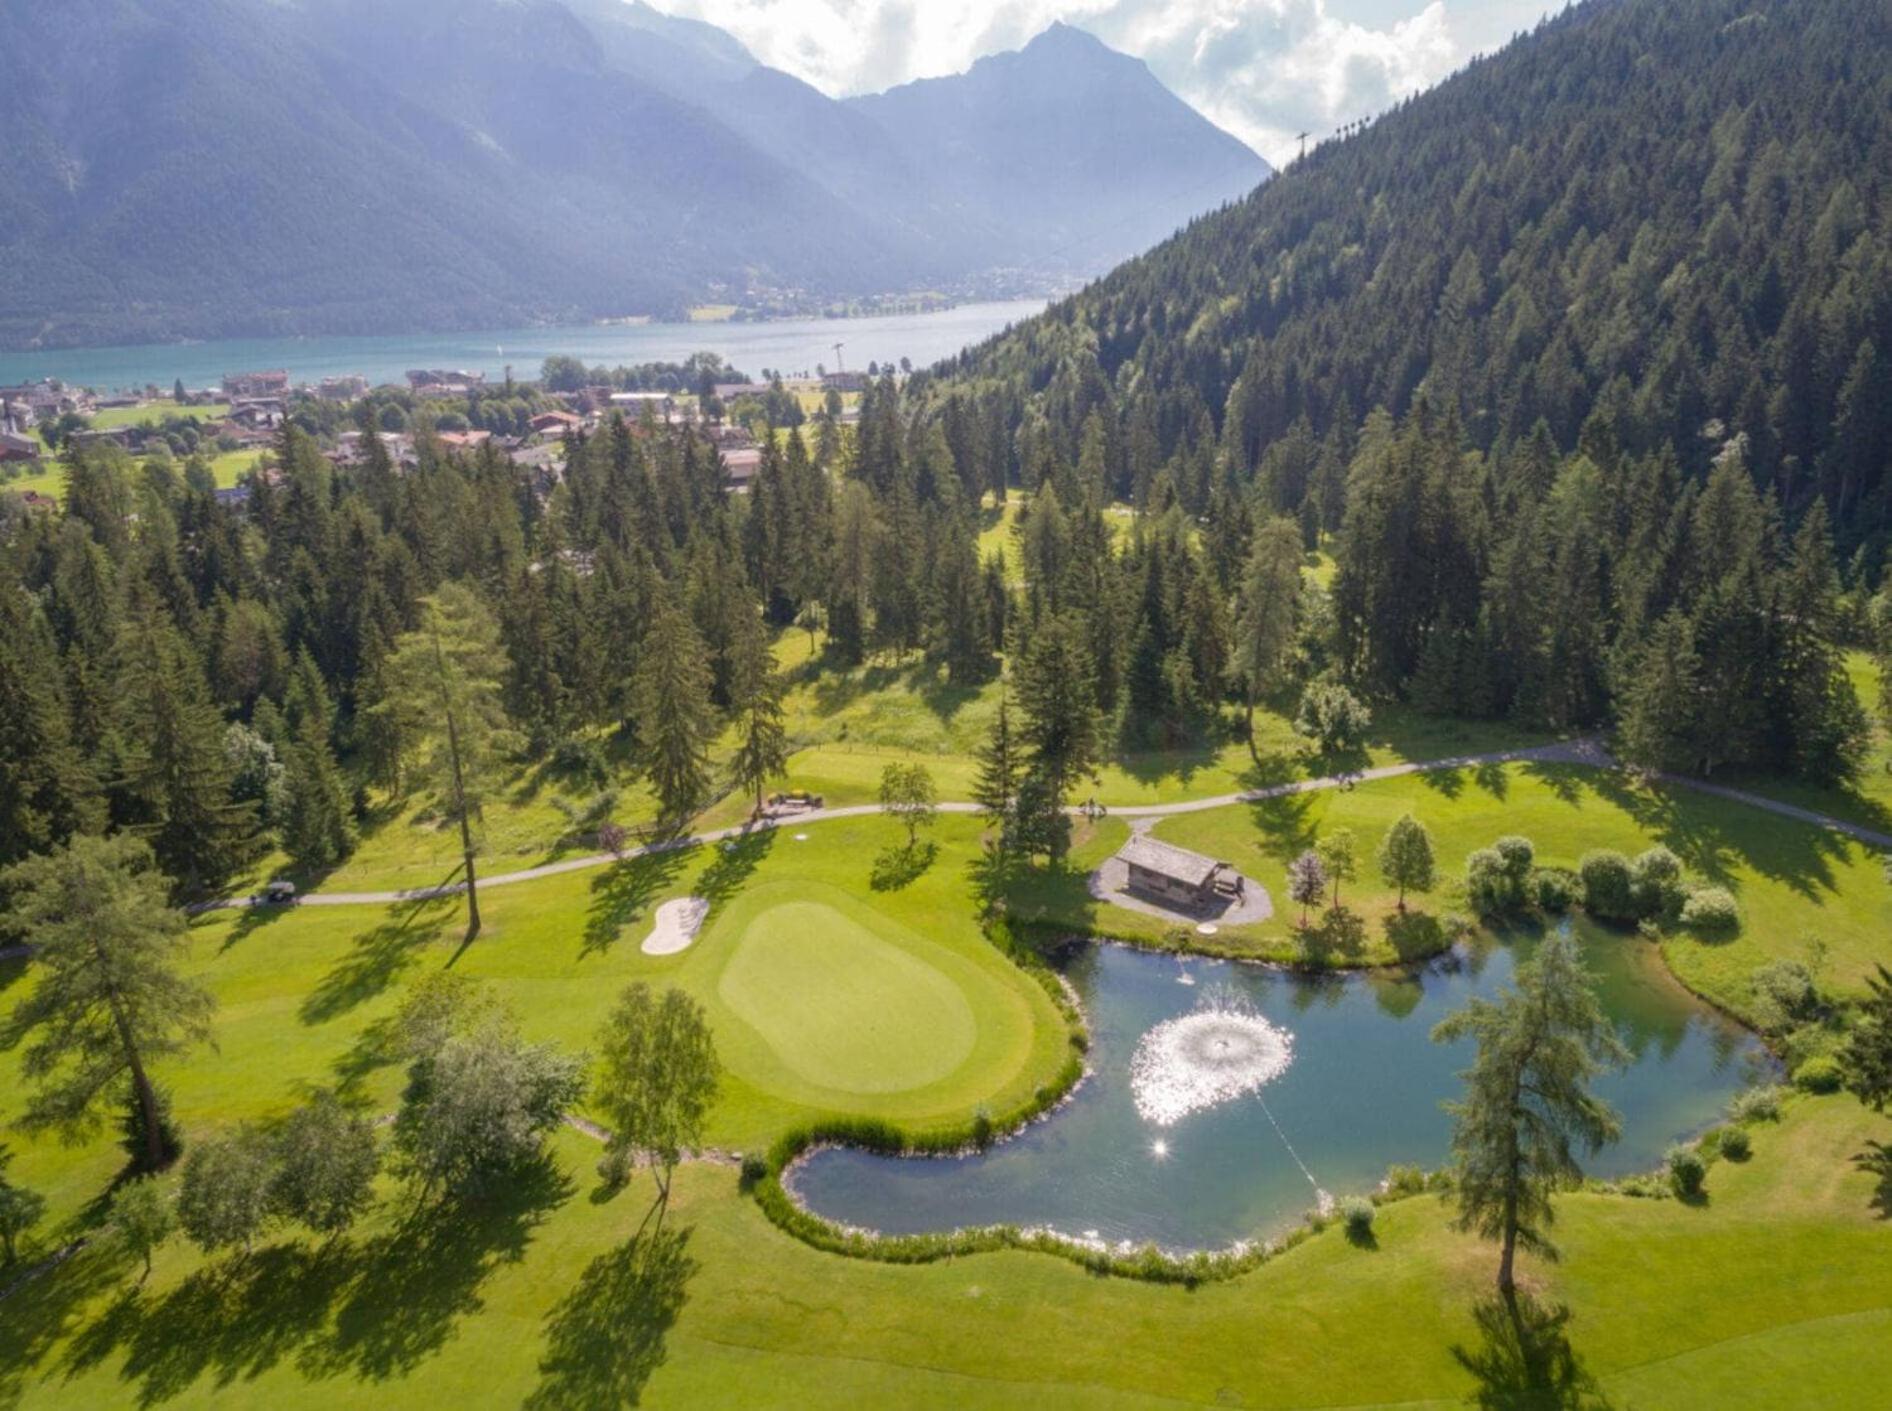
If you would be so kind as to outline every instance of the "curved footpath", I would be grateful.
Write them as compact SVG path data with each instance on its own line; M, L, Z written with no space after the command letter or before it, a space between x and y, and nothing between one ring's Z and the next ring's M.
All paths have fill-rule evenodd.
M1321 790L1350 787L1361 782L1478 766L1522 762L1571 764L1603 769L1616 768L1616 761L1594 740L1577 740L1527 748L1469 754L1421 762L1407 762L1168 804L1115 807L1107 811L1115 817L1152 820ZM637 857L664 853L741 837L758 829L875 815L885 811L878 803L809 810L775 819L729 827L627 850L623 854L593 853L480 879L480 887L489 888L545 878ZM1818 812L1742 790L1677 775L1657 774L1659 782L1707 793L1845 835L1870 846L1892 853L1892 836ZM298 897L293 905L384 905L460 894L464 882L439 886L376 892L315 892ZM199 903L191 911L278 905L254 896ZM978 804L949 801L938 806L944 813L971 814L979 812Z

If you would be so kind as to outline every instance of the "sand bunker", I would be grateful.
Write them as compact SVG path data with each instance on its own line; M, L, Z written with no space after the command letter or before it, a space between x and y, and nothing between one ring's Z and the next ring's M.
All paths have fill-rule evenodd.
M688 897L665 902L655 910L652 929L641 945L642 953L653 955L666 955L678 953L688 948L696 937L710 909L709 900L698 897Z

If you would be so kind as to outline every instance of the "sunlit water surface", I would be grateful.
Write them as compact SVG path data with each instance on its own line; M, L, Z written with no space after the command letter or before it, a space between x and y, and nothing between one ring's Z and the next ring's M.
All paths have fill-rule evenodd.
M1407 970L1325 977L1106 946L1076 949L1065 967L1091 1018L1093 1076L1056 1115L982 1155L945 1159L896 1159L837 1149L818 1152L795 1169L791 1185L810 1208L829 1218L890 1233L936 1231L995 1222L1047 1227L1077 1237L1157 1242L1172 1249L1212 1248L1279 1231L1316 1203L1321 1190L1338 1196L1371 1191L1393 1162L1439 1167L1448 1155L1449 1120L1439 1103L1458 1094L1472 1048L1431 1042L1432 1026L1474 995L1494 996L1535 941L1527 936ZM1769 1065L1764 1049L1746 1031L1694 1000L1664 969L1652 944L1578 924L1581 942L1604 1004L1633 1058L1597 1085L1623 1118L1623 1140L1584 1163L1590 1173L1608 1178L1654 1167L1670 1143L1715 1121L1731 1095Z

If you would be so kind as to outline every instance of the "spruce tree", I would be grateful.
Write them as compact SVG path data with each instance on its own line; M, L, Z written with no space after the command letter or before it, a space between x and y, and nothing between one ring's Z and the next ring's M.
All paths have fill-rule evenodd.
M1278 683L1294 643L1301 589L1302 545L1294 522L1278 517L1268 520L1254 536L1242 579L1241 606L1236 633L1234 667L1242 678L1247 733L1251 755L1259 755L1254 733L1254 710L1261 694Z
M764 790L769 780L783 775L787 770L788 750L783 708L785 683L777 668L760 619L750 615L739 630L733 656L734 721L738 738L730 767L737 788L754 794L756 815L762 812Z
M232 769L224 748L224 725L210 697L202 666L174 626L148 602L134 609L121 634L118 658L116 729L124 748L111 789L115 819L149 839L160 867L185 893L209 892L226 880L251 855L256 825L255 806L232 800Z
M77 831L94 829L102 822L97 787L71 737L64 683L59 675L57 650L42 618L26 595L0 583L0 866L59 845Z
M642 765L658 797L661 823L679 830L705 801L711 782L708 749L718 727L710 696L712 681L704 644L688 617L672 603L660 604L647 632L632 691Z
M1015 812L1023 764L1010 722L1008 694L1002 692L993 725L985 743L977 752L978 773L972 797L992 834L993 854L1002 861L1008 856L1015 827Z
M1091 660L1075 627L1068 619L1054 618L1043 623L1031 636L1018 665L1016 681L1024 723L1019 736L1028 756L1031 774L1042 782L1042 793L1053 808L1061 809L1075 780L1095 770L1100 743ZM1051 828L1052 856L1061 856L1065 831Z

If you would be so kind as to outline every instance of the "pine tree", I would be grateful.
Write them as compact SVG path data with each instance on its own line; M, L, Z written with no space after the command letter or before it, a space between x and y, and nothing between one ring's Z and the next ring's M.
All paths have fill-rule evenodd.
M1458 1227L1502 1244L1497 1285L1507 1297L1515 1290L1515 1254L1518 1247L1554 1254L1545 1232L1553 1217L1551 1194L1582 1178L1573 1147L1595 1151L1619 1135L1619 1118L1587 1088L1597 1074L1626 1060L1627 1054L1597 999L1568 929L1547 935L1534 956L1519 967L1517 988L1496 1000L1474 999L1434 1029L1435 1042L1476 1041L1477 1057L1465 1074L1465 1098L1446 1107L1454 1120L1452 1198L1458 1206Z

